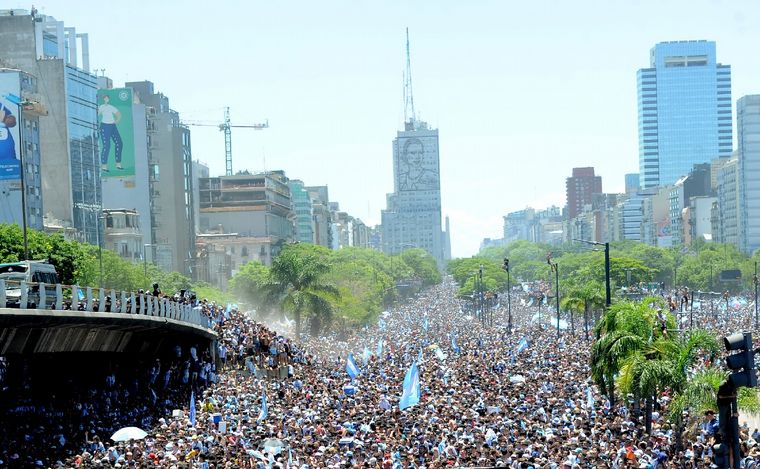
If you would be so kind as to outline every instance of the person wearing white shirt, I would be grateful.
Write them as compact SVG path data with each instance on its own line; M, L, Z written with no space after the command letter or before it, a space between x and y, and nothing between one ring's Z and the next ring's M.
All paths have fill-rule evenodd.
M100 118L100 132L102 144L101 155L101 159L102 171L109 172L108 161L112 139L114 143L116 169L120 170L123 169L122 164L122 157L123 143L119 132L117 126L121 119L121 113L115 106L111 105L109 96L102 95L103 104L98 105L98 114Z

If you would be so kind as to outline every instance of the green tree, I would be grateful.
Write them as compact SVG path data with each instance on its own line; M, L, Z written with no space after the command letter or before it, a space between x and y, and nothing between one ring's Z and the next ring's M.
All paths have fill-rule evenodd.
M267 287L272 297L276 298L284 310L292 313L296 324L296 338L300 340L302 314L305 312L317 315L325 314L326 309L314 307L323 305L322 301L333 301L339 297L339 291L334 285L323 282L323 277L330 271L329 256L329 251L319 246L300 244L293 244L285 246L274 260L270 272L270 281ZM316 320L322 322L323 317Z
M414 248L402 251L400 255L401 259L412 271L414 277L422 281L423 286L428 286L441 283L442 277L435 260L428 252L420 248Z
M232 294L239 298L242 302L250 305L257 309L261 309L267 305L268 292L267 287L270 277L270 269L259 261L251 261L241 267L241 268L230 281L229 288Z

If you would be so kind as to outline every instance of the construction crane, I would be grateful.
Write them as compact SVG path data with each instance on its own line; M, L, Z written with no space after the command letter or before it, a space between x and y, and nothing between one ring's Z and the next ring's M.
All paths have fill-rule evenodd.
M231 128L247 128L257 130L267 129L269 126L268 120L263 123L253 124L231 124L229 107L224 107L224 120L221 124L199 121L189 121L183 120L182 123L189 126L198 126L217 127L220 131L224 132L225 150L225 159L226 175L230 177L233 173L232 164L231 135Z

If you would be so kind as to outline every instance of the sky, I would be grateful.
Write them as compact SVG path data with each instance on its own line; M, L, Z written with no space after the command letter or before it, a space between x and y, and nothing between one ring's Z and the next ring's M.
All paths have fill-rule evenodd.
M232 130L233 169L255 171L280 169L309 185L328 185L331 200L339 202L341 209L371 225L379 223L387 192L393 192L392 141L403 122L402 75L405 64L405 27L410 31L415 106L419 116L439 130L443 214L450 216L453 256L475 255L484 237L501 238L503 216L512 210L565 204L564 184L573 167L593 166L602 177L605 192L623 191L625 173L638 171L636 69L648 67L650 47L661 41L704 39L717 41L718 62L732 65L732 99L760 92L760 4L757 0L623 1L392 0L260 1L132 0L126 3L80 0L49 0L36 5L39 11L89 34L91 69L103 69L117 87L127 81L150 80L184 119L222 122L224 107L229 105L233 123L248 124L269 120L269 130ZM223 134L211 127L192 127L192 156L210 166L212 176L225 173ZM12 1L6 7L30 8Z

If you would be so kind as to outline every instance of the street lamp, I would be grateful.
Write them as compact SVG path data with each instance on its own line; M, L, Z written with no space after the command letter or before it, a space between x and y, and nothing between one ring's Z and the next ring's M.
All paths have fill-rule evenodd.
M104 211L101 211L98 217L98 237L99 259L100 278L99 285L101 289L104 287L103 274L103 260L102 255L105 232L105 221L107 217Z
M506 271L507 275L507 294L508 304L507 302L508 310L508 331L510 335L512 331L512 324L511 301L511 293L510 274L509 259L505 257L502 268Z
M602 243L598 242L594 242L586 240L576 239L572 239L575 241L598 246L604 246L605 260L605 305L607 309L611 304L611 295L610 272L610 248L608 242Z
M547 257L547 262L550 267L550 273L554 271L555 277L555 296L556 304L557 326L557 337L559 340L560 334L560 305L559 286L558 265L556 261L554 262L551 261L551 252Z

